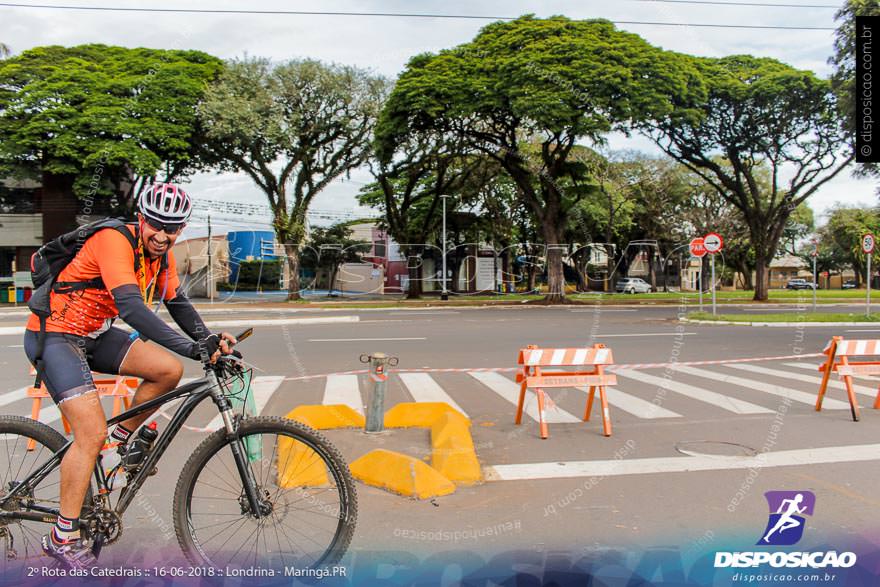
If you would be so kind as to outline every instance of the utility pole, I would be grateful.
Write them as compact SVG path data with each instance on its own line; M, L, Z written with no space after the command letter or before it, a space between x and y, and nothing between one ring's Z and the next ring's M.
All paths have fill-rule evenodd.
M213 304L214 298L213 278L212 259L212 236L211 213L209 208L207 215L207 225L208 229L207 244L207 259L206 282L210 303Z
M447 249L446 211L446 201L451 195L440 195L442 202L442 245L443 249L442 254L442 281L441 300L446 301L448 300L447 278L447 265L446 261Z

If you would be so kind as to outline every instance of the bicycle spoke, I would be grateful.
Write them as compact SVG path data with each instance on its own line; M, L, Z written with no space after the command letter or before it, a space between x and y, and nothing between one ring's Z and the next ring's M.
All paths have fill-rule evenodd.
M238 486L241 477L228 441L218 440L214 448L199 461L192 473L186 505L189 532L186 537L198 547L196 558L231 565L289 564L300 561L337 560L350 539L356 512L356 502L349 504L348 497L353 493L350 478L343 487L339 455L333 456L306 431L291 430L284 424L269 423L266 431L254 432L244 431L237 441L245 450L246 465L255 484L256 498L260 508L267 507L270 513L255 519L243 485L230 494L225 488L231 483ZM260 451L258 460L248 453L248 447Z

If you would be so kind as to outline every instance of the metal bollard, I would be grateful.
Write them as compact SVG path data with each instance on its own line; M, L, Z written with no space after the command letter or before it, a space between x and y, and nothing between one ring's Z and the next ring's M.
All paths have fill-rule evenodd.
M398 357L389 357L383 353L379 352L371 355L362 354L359 360L363 363L370 363L370 378L373 384L368 406L365 428L365 432L382 432L384 427L384 405L387 377L387 367L398 365Z

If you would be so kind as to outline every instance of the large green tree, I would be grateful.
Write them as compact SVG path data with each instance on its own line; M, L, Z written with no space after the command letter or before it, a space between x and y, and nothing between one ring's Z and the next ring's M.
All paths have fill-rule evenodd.
M284 246L289 274L289 299L299 299L300 248L305 238L306 214L314 198L334 180L363 164L370 154L373 130L387 87L385 80L353 67L326 64L312 60L296 60L275 64L261 58L246 58L229 62L217 82L208 88L205 101L198 110L208 139L204 146L211 160L221 169L245 172L266 195L274 217L273 225L277 239Z
M386 104L377 134L380 158L388 154L408 134L428 131L457 134L471 150L494 158L516 183L522 198L537 219L547 245L561 244L568 211L579 197L566 198L559 181L565 178L582 181L582 166L571 164L570 153L579 141L598 143L607 132L626 129L633 122L648 118L676 116L673 106L684 102L680 96L698 85L699 77L686 60L653 47L637 35L617 30L612 23L602 20L575 21L562 17L543 19L526 16L510 22L497 22L484 27L473 41L436 54L422 54L411 59ZM548 301L561 301L564 295L561 248L548 247ZM537 165L526 151L531 144L537 146Z
M839 259L842 263L851 266L856 275L856 282L860 282L866 271L866 255L862 252L861 245L862 236L867 233L880 234L880 213L877 208L861 207L850 207L839 205L830 210L827 222L820 232L820 249L833 259ZM872 267L875 271L880 265L880 250L875 249L872 258Z
M848 165L853 159L850 143L837 116L837 101L828 81L819 79L812 72L797 70L773 59L747 56L732 56L723 58L693 58L709 88L708 98L688 104L687 113L693 114L653 120L646 125L647 133L666 153L698 174L741 212L748 227L755 256L756 281L754 300L766 300L768 296L768 269L792 212L811 195ZM769 169L769 188L763 190L758 176ZM731 164L727 167L717 160L720 155Z
M194 108L203 95L205 85L220 70L221 61L198 51L172 51L142 48L134 49L101 45L84 45L70 48L57 46L39 47L0 61L0 170L11 175L36 177L42 181L45 211L52 212L64 211L63 222L71 224L77 211L76 197L93 199L97 196L129 197L138 177L161 174L168 179L178 177L196 166L193 144L198 143ZM44 239L65 228L62 224L44 231ZM99 202L91 201L83 209L100 208Z

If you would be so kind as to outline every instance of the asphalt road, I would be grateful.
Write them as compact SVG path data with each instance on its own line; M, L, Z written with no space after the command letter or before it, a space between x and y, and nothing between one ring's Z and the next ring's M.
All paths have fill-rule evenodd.
M835 536L863 537L875 531L876 516L865 514L878 506L880 414L871 408L877 381L861 380L862 421L851 421L843 390L832 388L825 410L816 414L812 405L818 387L815 356L833 334L857 338L876 338L880 327L820 327L761 328L680 324L676 315L695 307L659 306L533 307L367 310L351 309L284 311L218 305L205 312L206 319L234 333L255 322L255 335L239 347L268 391L263 414L284 415L298 405L329 403L328 392L365 403L371 385L364 374L344 377L332 374L363 369L358 356L378 350L399 358L398 372L390 376L386 406L412 400L424 389L440 390L471 418L476 453L490 480L430 501L411 500L358 483L360 514L352 551L399 551L423 556L452 551L502 552L516 549L646 547L668 544L703 546L735 540L754 545L768 517L764 491L785 489L814 491L818 506L806 529L818 541ZM555 420L576 420L550 424L550 439L540 440L536 421L527 417L521 427L513 424L515 406L503 397L513 383L513 371L473 372L477 368L515 368L519 349L531 343L540 347L582 347L597 342L607 344L621 368L611 399L612 437L602 437L600 419L581 422L586 395L578 389L561 389L550 392L556 406L547 413ZM145 500L126 513L126 532L106 553L109 561L174 559L179 553L170 525L172 490L184 461L205 432L184 431L161 464L161 472L144 487ZM420 457L427 454L427 431L388 432L373 436L350 430L327 432L350 462L373 448L390 448ZM18 334L0 334L2 381L0 399L30 383ZM782 356L786 359L732 364L691 365L679 370L628 366ZM762 468L732 464L731 457L766 452L775 457ZM5 403L5 413L29 414L30 403L24 399ZM213 418L211 405L198 408L192 426L203 427ZM0 328L21 324L25 317L0 312ZM406 369L460 369L425 373L414 378ZM197 365L188 364L185 377L199 376ZM723 312L747 310L727 305Z

